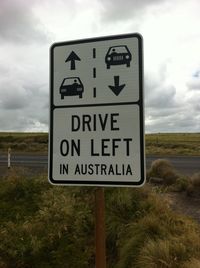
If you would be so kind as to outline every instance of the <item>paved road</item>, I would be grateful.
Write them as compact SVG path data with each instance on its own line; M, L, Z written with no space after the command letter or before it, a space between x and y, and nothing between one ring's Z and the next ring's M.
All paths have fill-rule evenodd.
M22 166L41 167L47 167L48 163L48 157L45 155L41 155L21 154L15 154L11 155L11 165L14 166ZM3 166L7 165L7 155L0 155L0 166Z
M190 175L197 172L200 172L200 156L152 156L148 155L146 159L147 168L149 168L152 162L156 160L157 159L164 159L169 160L177 171L181 173L186 175Z
M186 156L156 156L148 155L146 159L146 164L148 169L149 168L152 162L157 159L165 159L169 160L172 164L180 173L190 175L196 172L200 172L200 156L196 157ZM48 163L48 159L47 155L23 154L13 154L11 157L11 165L14 166L22 166L39 168L43 168L47 169ZM4 166L4 168L7 164L7 156L5 153L4 155L0 155L0 166Z

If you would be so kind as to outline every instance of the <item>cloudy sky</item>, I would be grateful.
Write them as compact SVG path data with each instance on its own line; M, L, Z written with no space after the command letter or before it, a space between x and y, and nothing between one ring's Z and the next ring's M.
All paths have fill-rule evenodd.
M49 109L49 48L52 43L57 42L101 36L139 32L144 36L144 72L145 94L145 126L146 132L200 132L200 5L200 0L61 0L0 0L0 131L48 131Z

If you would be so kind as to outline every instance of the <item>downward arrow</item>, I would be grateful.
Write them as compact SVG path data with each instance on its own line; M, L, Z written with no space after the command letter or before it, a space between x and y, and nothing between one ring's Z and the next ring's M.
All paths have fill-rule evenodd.
M126 85L126 84L119 85L119 76L114 76L114 86L109 85L108 87L112 90L115 95L118 96L122 90Z
M66 62L70 61L71 63L71 67L70 65L71 69L71 70L75 70L75 61L81 61L81 60L78 56L74 51L72 51L65 61Z

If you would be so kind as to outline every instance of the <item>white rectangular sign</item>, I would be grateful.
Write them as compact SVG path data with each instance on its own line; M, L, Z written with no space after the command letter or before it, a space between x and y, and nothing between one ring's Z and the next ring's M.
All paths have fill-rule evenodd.
M53 44L50 51L51 55L50 122L49 167L49 179L52 184L83 185L141 186L144 182L144 141L143 118L143 80L142 57L142 37L138 34L122 35L88 39Z

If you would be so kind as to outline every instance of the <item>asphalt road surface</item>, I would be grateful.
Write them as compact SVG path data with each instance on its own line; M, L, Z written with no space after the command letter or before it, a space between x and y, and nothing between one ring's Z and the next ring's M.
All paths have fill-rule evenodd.
M25 154L12 154L11 157L11 166L22 166L39 167L47 167L48 165L48 159L47 155ZM0 155L0 166L6 166L8 162L8 156L4 154L5 155Z
M157 159L165 159L171 162L171 163L176 170L180 173L186 175L191 175L197 172L200 172L200 156L150 156L150 155L146 157L146 164L147 168L149 168L152 162L156 160Z
M190 175L197 172L200 172L200 156L158 156L148 155L146 158L146 163L147 169L148 169L153 161L157 159L166 159L170 161L177 171L181 173L186 175ZM47 155L25 154L12 154L11 157L11 166L20 166L24 167L41 168L47 170L48 164L48 159ZM7 165L7 155L5 154L0 154L0 167L6 167Z

